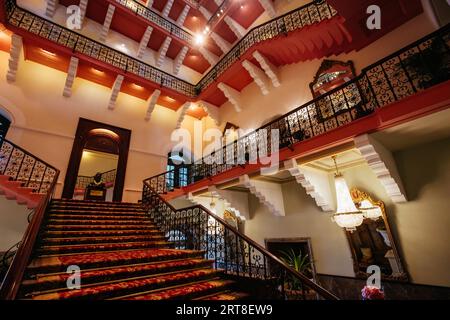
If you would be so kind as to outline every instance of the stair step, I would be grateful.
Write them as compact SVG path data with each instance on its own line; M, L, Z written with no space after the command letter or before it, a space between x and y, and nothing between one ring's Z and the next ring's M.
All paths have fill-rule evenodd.
M85 206L100 207L104 206L112 208L113 207L139 208L140 208L144 207L140 204L136 203L130 203L108 202L97 201L81 200L62 200L56 199L52 201L52 205L60 205L67 206L65 205L78 206Z
M87 224L77 225L68 225L60 224L58 225L50 224L45 227L46 230L69 230L73 231L84 230L90 230L94 231L101 230L111 230L115 231L122 230L158 230L156 226L148 225L119 225L121 224L109 225L105 224L99 225L91 225Z
M224 291L226 292L221 292L206 296L202 296L194 300L200 300L219 301L229 301L240 300L248 298L250 296L247 294L242 292L230 291Z
M203 295L207 295L222 290L226 289L234 284L234 282L229 280L212 279L205 281L193 283L186 285L173 288L155 291L155 290L143 293L132 295L118 297L117 299L124 300L162 300L189 299L193 299Z
M49 217L50 219L54 219L83 220L126 220L131 218L130 216L118 215L84 215L58 214L50 214ZM141 216L133 216L132 219L133 220L150 221L151 223L150 217L143 215Z
M109 213L113 214L122 213L127 213L142 214L146 213L146 211L142 209L119 208L97 207L82 207L78 206L74 207L60 206L51 206L50 211L53 212L61 212L65 213L69 212L82 213L96 213L96 212L104 214Z
M160 235L141 235L137 236L131 235L133 236L114 236L92 237L63 237L59 238L55 237L48 238L44 238L40 241L45 245L52 245L59 244L57 245L74 244L80 244L100 243L115 242L119 243L124 242L131 242L154 241L165 241L167 240L164 236Z
M167 274L141 278L133 279L107 284L92 286L78 290L67 290L31 296L33 300L52 300L75 299L103 299L126 295L135 294L139 292L159 289L164 286L172 286L195 281L200 281L210 279L218 276L222 272L212 269L199 269L191 271L171 273Z
M173 260L165 262L161 262L129 265L124 265L117 267L111 267L82 270L81 273L82 280L81 285L83 288L90 284L142 276L148 276L157 274L166 273L189 269L194 269L212 267L213 261L201 259L183 259L181 260ZM22 293L37 293L37 290L46 291L61 288L65 289L67 280L71 275L65 272L60 273L46 274L38 274L33 280L25 280L23 283Z
M80 238L89 237L120 236L131 236L146 235L148 236L159 235L163 236L163 233L155 228L156 229L150 230L108 230L100 231L102 230L79 231L46 231L42 234L49 239L54 237L59 238L63 237L65 238L82 237Z
M119 266L125 264L146 263L160 261L165 261L186 258L202 258L205 251L166 249L142 249L140 250L127 250L110 253L100 253L78 254L55 257L44 257L34 259L30 264L27 269L33 274L45 272L65 272L67 267L71 265L78 265L81 269Z
M37 249L37 253L42 256L43 255L66 254L89 252L109 251L116 250L124 250L146 248L159 248L170 247L171 244L166 241L148 241L144 242L115 243L86 244L66 245L58 245L52 246L48 245L44 245Z
M142 211L111 211L103 210L105 211L83 210L79 210L73 209L67 210L51 209L50 214L55 216L62 215L74 215L87 216L91 215L112 216L116 216L116 215L132 217L139 217L148 216L146 212Z
M48 219L48 224L54 224L59 225L57 224L71 225L90 224L88 225L94 224L101 225L105 224L116 225L116 224L121 225L153 225L153 222L149 219L146 221L130 219L128 220L113 220L115 221L107 220L100 220L78 219L57 219L52 218Z

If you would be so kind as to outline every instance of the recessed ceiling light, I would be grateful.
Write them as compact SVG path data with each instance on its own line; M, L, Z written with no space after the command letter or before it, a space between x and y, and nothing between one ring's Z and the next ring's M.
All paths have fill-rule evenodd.
M203 34L197 34L195 37L195 43L198 45L202 45L204 43L205 39Z
M95 68L91 68L91 70L93 73L100 74L104 74L104 72Z
M133 83L132 86L139 90L145 89L143 87L135 83Z
M56 54L47 50L43 49L41 49L42 53L47 54L45 55L56 56Z

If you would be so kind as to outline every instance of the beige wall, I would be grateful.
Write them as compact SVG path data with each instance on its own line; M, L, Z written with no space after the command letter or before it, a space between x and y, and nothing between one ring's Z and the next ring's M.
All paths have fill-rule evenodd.
M362 165L342 171L350 188L356 187L385 202L389 221L406 267L414 283L445 286L450 286L450 202L448 202L450 181L450 138L396 152L395 157L409 200L406 204L393 204L381 184L367 165ZM313 199L307 196L303 188L295 182L283 183L286 217L274 217L255 197L251 196L251 219L245 222L245 233L263 245L265 238L298 237L311 237L313 252L318 272L331 275L354 276L350 250L344 231L331 221L331 214L320 211Z
M123 93L119 94L115 110L107 109L112 89L77 78L73 87L73 94L71 98L65 98L62 94L67 74L21 58L16 84L8 84L5 79L9 55L0 51L0 84L0 107L12 116L13 122L7 138L61 170L57 192L58 197L61 193L77 126L80 117L132 130L129 157L125 183L124 201L139 201L142 188L142 180L165 171L167 155L174 143L170 141L171 132L175 129L179 113L157 105L149 122L144 120L148 104L147 102ZM193 131L194 122L204 123L186 115L182 127Z
M4 252L20 241L28 225L27 218L30 211L26 206L22 205L18 205L15 200L7 200L4 195L0 195L0 252Z

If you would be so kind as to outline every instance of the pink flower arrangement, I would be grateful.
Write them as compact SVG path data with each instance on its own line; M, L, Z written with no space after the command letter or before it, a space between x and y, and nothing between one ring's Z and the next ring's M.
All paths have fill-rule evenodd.
M384 300L385 298L384 292L380 289L378 287L372 286L365 286L361 291L363 300Z

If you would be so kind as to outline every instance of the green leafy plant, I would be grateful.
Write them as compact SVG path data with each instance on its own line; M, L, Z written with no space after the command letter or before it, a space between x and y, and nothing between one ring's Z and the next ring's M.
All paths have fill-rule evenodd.
M308 254L303 255L301 251L297 254L292 247L290 250L280 251L280 259L287 264L292 268L298 272L302 273L310 277L312 274L312 263ZM302 284L295 276L290 276L287 280L287 284L290 290L302 290Z

